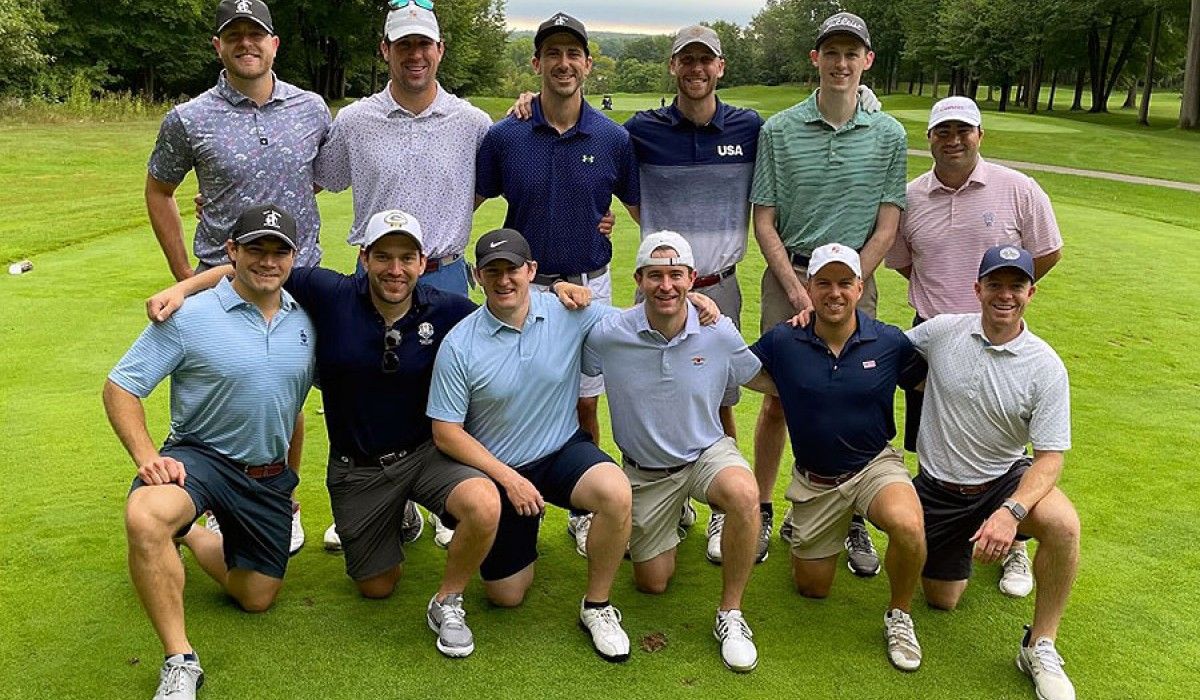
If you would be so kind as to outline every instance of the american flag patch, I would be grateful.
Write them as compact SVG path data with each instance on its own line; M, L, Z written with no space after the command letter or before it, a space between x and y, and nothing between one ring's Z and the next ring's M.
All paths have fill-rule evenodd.
M863 361L862 365L864 369L872 369L876 367L876 362L873 360L866 360L868 361Z

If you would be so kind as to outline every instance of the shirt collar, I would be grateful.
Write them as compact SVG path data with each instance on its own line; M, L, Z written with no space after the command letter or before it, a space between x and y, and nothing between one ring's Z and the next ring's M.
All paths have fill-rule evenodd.
M530 299L530 308L524 324L527 329L530 323L537 320L546 320L546 296L554 296L547 292L541 292L531 287L529 291ZM485 302L482 306L483 312L482 318L486 329L489 335L495 336L503 329L508 329L518 333L523 331L502 321L495 316Z
M442 87L438 81L436 84L436 94L432 103L423 111L415 114L399 104L394 98L390 90L391 80L378 95L386 114L390 116L398 112L405 116L416 118L444 115L447 111L446 106L449 95Z
M971 330L971 335L977 339L985 349L989 349L994 352L1004 352L1015 356L1021 354L1028 344L1032 336L1026 320L1022 319L1022 329L1018 336L1006 343L997 345L990 342L986 335L982 326L982 314L976 314L975 322Z
M856 329L844 345L843 352L857 343L873 341L878 338L878 333L872 320L867 314L860 309L856 309ZM797 339L822 347L827 347L824 340L815 335L815 317L807 326L795 329Z
M233 287L229 277L223 277L218 283L214 290L224 311L228 312L242 306L253 306L250 302L241 297ZM295 309L297 303L289 292L281 289L281 310L286 312Z
M219 76L216 88L219 95L231 104L237 105L247 101L251 101L249 97L237 90L228 82L227 71L223 69ZM273 70L272 73L273 86L271 96L264 105L278 100L282 101L289 96L290 92L287 84L279 80Z
M964 189L972 184L977 184L980 186L987 186L989 180L990 166L980 155L977 160L977 164L960 190ZM936 170L931 169L930 174L931 174L928 191L931 194L940 190L951 191L957 191L942 183L936 174Z
M585 136L591 135L593 123L596 118L608 119L600 114L584 99L581 106L581 111L577 123L570 129L561 135L566 136L575 133ZM557 133L556 129L548 123L542 111L540 96L532 100L532 112L531 123L534 128L545 128Z
M817 88L803 101L798 105L799 115L805 123L820 123L828 125L819 109L818 98L820 89ZM871 125L867 120L868 114L859 106L855 111L850 120L834 131L842 131L861 126L866 127Z
M680 343L689 336L699 332L701 327L699 321L698 312L691 303L686 301L687 316L684 327L679 334L668 340L660 333L650 326L649 320L645 312L644 301L641 305L641 313L635 314L634 329L638 335L645 335L665 342L668 346Z
M712 119L707 125L696 125L686 117L678 107L678 97L666 108L666 114L672 127L679 127L684 126L698 129L710 127L718 131L724 131L724 121L729 107L720 101L719 97L716 98L716 110Z

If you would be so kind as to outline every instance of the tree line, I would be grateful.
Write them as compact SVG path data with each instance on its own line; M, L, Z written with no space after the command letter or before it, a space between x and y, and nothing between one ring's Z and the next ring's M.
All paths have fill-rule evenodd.
M865 79L878 91L978 95L983 85L1002 110L1025 109L1083 108L1086 95L1092 112L1106 112L1110 96L1125 94L1125 107L1139 106L1139 120L1145 124L1153 87L1181 92L1180 124L1186 128L1200 128L1200 0L853 0L769 0L746 26L720 20L710 24L721 37L727 60L725 86L816 81L807 55L821 19L845 8L862 16L870 26L877 62ZM74 89L122 90L159 98L196 93L211 85L217 66L210 44L213 0L0 0L0 93L57 99ZM288 79L334 100L377 91L387 75L376 50L386 9L385 0L274 0L270 5L282 43L276 69ZM537 86L528 64L533 49L531 32L506 32L503 0L441 0L437 10L448 49L439 74L445 88L461 94L511 94ZM593 92L674 92L666 69L671 37L595 33L591 48L596 63L588 88ZM1048 102L1036 99L1048 85Z

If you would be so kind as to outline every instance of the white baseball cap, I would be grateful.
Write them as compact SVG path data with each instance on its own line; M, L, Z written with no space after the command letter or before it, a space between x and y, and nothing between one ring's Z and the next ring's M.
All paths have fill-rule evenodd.
M433 11L420 7L413 2L402 8L390 11L387 15L385 23L385 38L390 42L412 34L426 37L436 42L440 42L440 31L438 21Z
M939 124L949 121L958 121L978 128L982 121L980 110L973 100L964 96L951 96L938 101L931 109L927 130L931 130Z
M862 277L860 257L854 249L838 243L822 245L812 252L807 270L807 274L810 279L815 276L822 267L831 263L839 262L844 264L852 270L856 277Z
M650 234L643 239L637 251L635 270L639 270L648 266L664 265L671 266L679 265L695 269L693 253L690 245L678 232L664 230ZM671 248L677 253L673 258L652 257L653 252L661 248Z
M413 239L420 251L424 251L422 232L421 226L415 217L400 210L384 210L373 215L370 219L367 226L363 244L363 248L369 247L383 237L393 233L404 233Z

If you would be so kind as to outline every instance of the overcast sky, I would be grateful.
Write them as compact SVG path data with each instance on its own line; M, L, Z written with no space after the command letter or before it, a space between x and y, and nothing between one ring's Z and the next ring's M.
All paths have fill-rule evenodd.
M506 0L506 13L509 27L515 29L533 29L542 21L561 10L581 20L591 30L626 31L645 33L671 33L683 26L703 21L728 20L744 26L765 4L765 0L598 0L585 1L575 0Z

